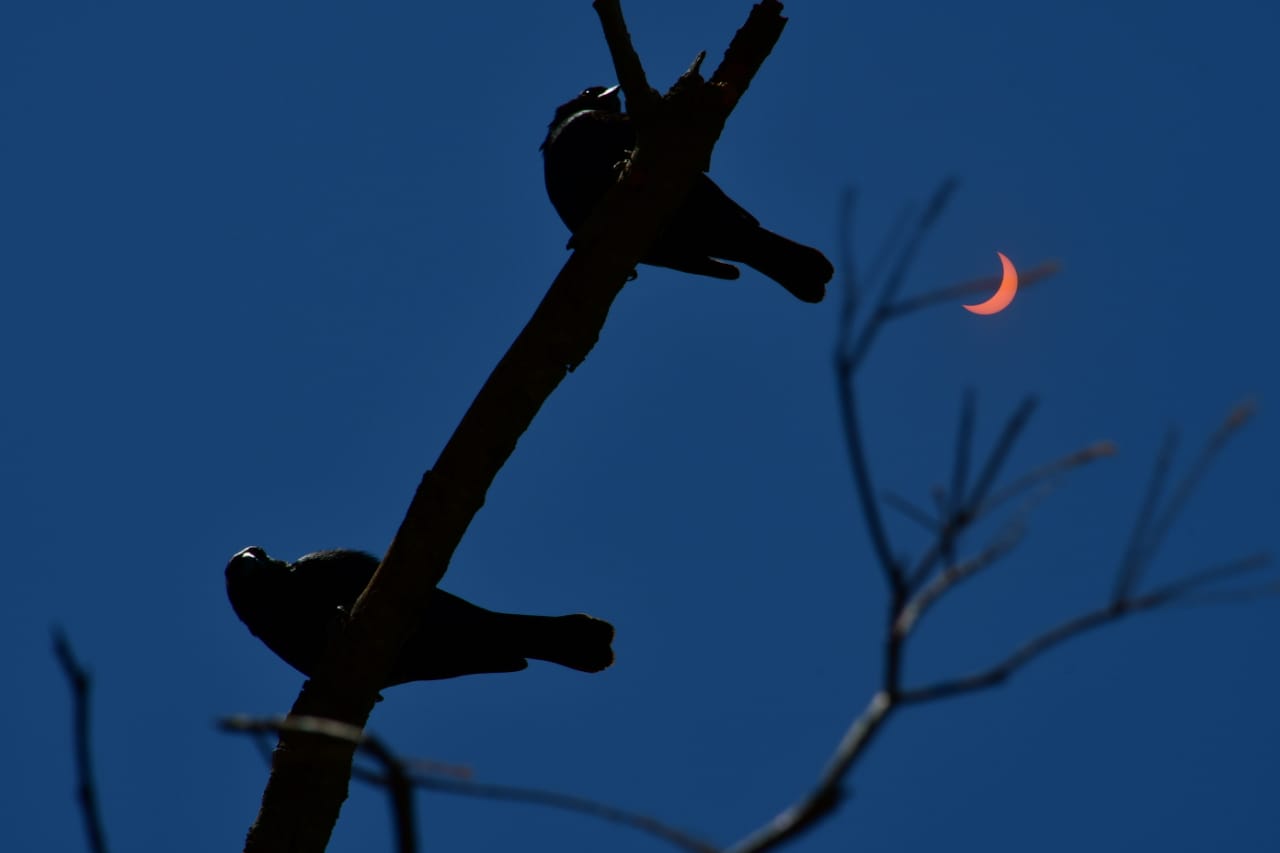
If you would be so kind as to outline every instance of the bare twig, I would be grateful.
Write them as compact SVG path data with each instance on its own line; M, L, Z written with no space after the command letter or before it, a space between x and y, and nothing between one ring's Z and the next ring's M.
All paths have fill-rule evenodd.
M413 787L471 797L526 803L575 812L636 829L666 841L691 853L717 853L718 847L648 816L618 808L588 798L536 788L483 783L464 778L443 776L436 772L416 770L415 766L426 763L400 758L376 737L348 724L315 718L273 717L253 717L238 715L219 720L218 725L223 731L253 734L268 732L293 731L317 734L349 742L376 759L384 770L380 773L354 766L351 776L367 783L387 788L391 797L398 834L399 849L404 853L411 853L414 835L411 795Z
M729 848L725 853L762 853L793 839L828 815L841 800L843 781L854 763L881 728L895 706L890 694L881 690L875 694L865 710L850 724L815 786L808 795L782 811L763 826Z
M922 687L903 690L899 696L901 703L908 704L934 700L996 686L1036 658L1067 640L1130 615L1177 603L1202 603L1212 600L1256 600L1280 586L1261 586L1246 590L1216 591L1199 595L1192 595L1203 587L1223 579L1256 571L1268 565L1270 559L1264 554L1256 554L1196 573L1145 594L1117 601L1067 620L1030 640L1001 662L987 669L958 678L942 681Z
M912 631L921 616L935 603L958 584L988 567L1007 554L1018 544L1026 529L1020 521L1008 525L1004 531L976 557L950 566L939 573L899 611L893 627L894 636L904 638Z
M876 491L862 439L854 382L855 374L885 320L884 311L904 282L906 273L917 254L921 243L946 205L956 186L954 179L941 183L924 213L917 218L911 235L898 253L896 262L879 294L876 306L859 336L854 334L854 324L859 296L856 270L848 269L843 272L845 283L838 336L833 359L841 416L856 489L872 546L892 594L893 606L898 607L909 589L903 567L895 555L875 497ZM841 234L841 258L853 258L850 234ZM846 210L852 227L852 195Z
M1178 439L1177 430L1169 429L1166 434L1159 450L1124 554L1117 572L1113 600L1118 602L1129 596L1141 579L1141 573L1148 559L1149 533L1151 521L1157 510L1167 477L1171 469Z
M1016 410L1011 414L988 459L977 479L973 488L964 503L972 508L982 503L1021 433L1025 428L1038 404L1037 398L1032 394L1023 399Z
M970 281L942 288L896 302L886 307L885 312L886 319L895 319L933 305L941 303L954 303L965 297L980 294L988 294L1000 284L1001 277L997 275L984 277ZM1057 260L1047 260L1026 271L1020 270L1018 274L1019 292L1057 274L1062 268L1062 263Z
M1167 505L1160 511L1160 498L1172 465L1177 433L1169 431L1156 460L1146 493L1118 572L1113 598L1119 600L1129 595L1140 582L1146 567L1153 558L1163 540L1206 473L1212 462L1228 441L1255 413L1256 406L1252 400L1245 400L1233 407L1222 423L1209 438L1184 477L1175 488Z
M1186 474L1174 489L1168 505L1154 520L1149 531L1142 559L1151 559L1217 456L1229 441L1254 415L1256 407L1252 399L1236 404L1208 440Z
M1108 440L1101 440L1030 471L994 493L979 505L971 510L974 522L999 506L1029 490L1053 480L1073 469L1102 458L1114 455L1116 451L1114 443Z
M887 490L882 493L881 498L887 507L898 510L901 514L913 521L930 533L936 533L941 527L941 522L926 511L905 498L893 492Z
M883 326L889 318L889 308L906 280L906 275L919 252L920 246L947 205L958 184L953 178L943 182L935 192L925 210L919 217L911 234L900 251L884 285L881 289L876 305L861 334L847 346L841 345L838 350L841 354L841 372L851 378L858 370Z
M866 527L887 584L895 601L906 593L906 581L900 561L893 555L887 532L875 498L873 480L863 444L855 394L852 381L843 381L838 384L839 405L851 467Z
M945 520L935 540L918 560L908 574L908 590L918 589L941 561L947 561L953 552L956 537L976 519L974 508L981 504L1018 437L1029 419L1036 405L1036 398L1028 396L1010 417L985 464L970 495L963 499L955 498L954 509ZM947 507L954 506L949 497Z
M719 848L692 835L663 823L652 817L622 809L588 798L536 788L485 783L468 780L414 773L411 777L412 784L423 789L471 797L532 804L586 815L641 831L692 853L718 853ZM374 784L384 784L382 777L362 772L359 777L364 781Z
M73 728L77 773L77 797L84 820L89 849L94 853L106 853L107 847L104 830L97 799L96 787L92 770L92 753L90 741L90 704L91 676L76 658L64 632L56 627L53 632L53 643L54 653L72 688L73 702Z
M972 454L972 441L975 413L975 392L971 389L966 389L962 397L961 411L957 428L951 483L947 505L947 517L954 517L962 508L967 487L968 470ZM949 558L950 554L943 554Z
M1219 582L1252 574L1270 565L1271 560L1270 555L1260 552L1229 561L1189 574L1178 580L1157 588L1152 594L1164 595L1170 599L1186 600L1192 593Z

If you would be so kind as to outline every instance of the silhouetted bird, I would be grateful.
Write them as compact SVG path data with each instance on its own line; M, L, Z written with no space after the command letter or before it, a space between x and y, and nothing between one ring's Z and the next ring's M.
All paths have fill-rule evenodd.
M469 674L518 671L525 668L529 657L587 672L602 671L614 661L611 643L615 631L610 623L582 614L554 617L518 615L488 611L437 588L423 610L419 624L401 649L385 687L416 680L444 679ZM313 675L340 607L348 612L380 563L377 557L355 550L328 550L305 555L292 564L270 558L262 548L253 545L232 556L225 571L228 596L237 615L271 650L305 675Z
M834 268L821 252L764 229L752 215L732 200L705 174L698 175L683 203L641 262L721 279L738 279L738 268L712 259L743 262L775 281L804 302L821 302ZM637 142L629 117L622 112L616 85L610 88L590 87L556 110L543 146L545 182L550 199L565 224L576 233L595 205L616 181L620 168Z

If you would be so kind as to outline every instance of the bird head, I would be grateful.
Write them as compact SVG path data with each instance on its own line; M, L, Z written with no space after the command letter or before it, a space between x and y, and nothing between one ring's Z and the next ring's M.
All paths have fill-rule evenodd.
M550 127L555 128L577 113L592 110L616 113L623 111L618 84L610 87L596 86L588 87L571 100L558 107Z

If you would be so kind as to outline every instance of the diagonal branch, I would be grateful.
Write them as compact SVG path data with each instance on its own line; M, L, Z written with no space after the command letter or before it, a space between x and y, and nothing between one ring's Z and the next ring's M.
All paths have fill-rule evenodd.
M977 520L1008 501L1030 490L1051 482L1071 470L1105 457L1115 455L1116 449L1114 443L1108 440L1101 440L1036 468L1018 478L1007 486L997 490L981 503L971 510L973 520Z
M414 840L411 794L413 787L471 797L540 805L587 815L642 831L692 853L718 853L719 848L648 816L618 808L587 798L535 788L476 782L468 779L445 777L433 772L415 772L411 768L420 762L401 759L376 737L350 725L324 719L292 717L253 717L239 715L219 719L218 727L226 732L255 734L266 732L299 731L313 733L348 742L374 757L384 767L381 774L362 767L353 767L352 778L388 789L391 794L400 853L412 853Z
M923 242L948 204L958 185L956 180L948 179L938 187L925 210L918 218L912 231L898 254L897 259L883 287L871 316L856 339L842 343L839 348L842 373L851 378L858 370L883 326L889 318L890 307L904 284L910 267L915 260Z
M1002 661L986 669L961 677L942 681L922 687L902 690L898 698L904 705L935 700L997 686L1035 659L1070 639L1133 614L1149 611L1175 603L1201 603L1195 594L1206 586L1223 579L1257 571L1270 563L1266 554L1255 554L1198 572L1145 594L1116 601L1067 620L1028 641ZM1246 590L1229 590L1216 595L1232 595L1252 600L1273 592L1272 586L1261 586Z
M975 484L965 503L970 507L976 507L982 503L1022 432L1028 423L1038 404L1037 398L1033 395L1028 395L1010 416Z
M492 372L414 496L403 521L372 580L356 602L344 630L336 631L315 676L305 684L290 714L330 719L363 727L398 649L412 628L421 603L433 592L474 515L483 505L488 488L541 407L568 372L582 363L598 339L612 302L705 163L727 117L781 32L780 4L767 0L755 7L709 86L691 74L661 103L663 114L678 118L638 124L639 141L630 168L592 212L574 251L530 320ZM246 852L289 850L316 853L325 848L346 795L355 746L349 742L288 729L281 734L259 814L247 837ZM603 18L622 22L617 0L597 0ZM629 63L616 39L626 26L608 28L617 66Z
M412 774L411 781L414 786L428 790L470 797L531 804L582 814L620 825L627 826L665 841L690 853L718 853L719 848L646 815L626 810L584 797L536 788L486 783L463 779L453 779L425 774ZM356 772L361 781L382 785L387 783L384 777L374 774Z
M976 295L988 295L1000 284L1001 276L985 276L975 280L942 288L895 302L885 308L886 319L893 319L939 303L954 303L965 297ZM1057 260L1047 260L1028 270L1018 272L1018 286L1020 291L1051 277L1061 271L1062 263Z
M1147 559L1151 521L1156 512L1172 463L1177 444L1177 431L1170 429L1166 434L1157 455L1139 511L1117 574L1113 599L1119 601L1129 596L1141 579L1141 573Z
M729 848L725 853L763 853L793 839L831 813L841 800L843 782L857 758L861 756L888 718L895 705L893 698L888 692L880 691L873 696L866 709L850 724L815 786L805 797L785 809L760 828Z

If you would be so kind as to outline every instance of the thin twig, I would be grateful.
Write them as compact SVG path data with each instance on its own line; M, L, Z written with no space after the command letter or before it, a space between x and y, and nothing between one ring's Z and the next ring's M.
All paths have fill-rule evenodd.
M972 454L972 441L975 413L975 392L971 389L966 389L963 395L960 415L957 430L952 472L951 486L948 494L947 517L953 517L961 510L967 486L968 470Z
M985 276L978 279L942 288L916 296L905 298L886 307L885 312L886 319L895 319L938 303L954 303L965 297L977 294L988 294L1001 283L1001 276ZM1053 259L1044 261L1032 268L1018 273L1018 286L1021 291L1055 275L1062 270L1062 262Z
M353 767L352 776L367 783L387 788L393 800L402 853L413 850L404 846L404 839L413 839L411 788L416 788L473 797L535 804L588 815L607 821L631 827L667 841L692 853L717 853L718 847L645 815L625 810L583 797L534 788L475 782L465 778L441 776L438 772L414 770L414 766L425 763L399 757L376 737L344 723L316 718L232 716L218 721L219 728L230 732L256 734L288 730L322 735L352 743L376 759L384 770L381 774L358 766Z
M1180 605L1205 605L1212 606L1250 602L1280 596L1280 579L1246 588L1222 590L1213 590L1189 594L1178 599Z
M1008 657L992 667L961 677L942 681L922 687L903 690L898 697L903 704L925 702L992 687L1003 682L1028 663L1067 640L1132 614L1148 611L1173 603L1202 603L1215 594L1219 600L1239 600L1247 595L1251 598L1266 595L1270 589L1280 589L1280 585L1258 587L1250 590L1230 591L1193 595L1199 588L1228 576L1234 576L1261 568L1268 561L1264 555L1253 555L1193 575L1146 594L1111 602L1097 609L1067 620L1027 642Z
M1221 581L1254 573L1270 565L1271 560L1270 555L1264 552L1258 552L1213 566L1187 575L1180 579L1157 588L1152 594L1158 594L1181 600L1191 592L1200 591L1203 587L1215 584Z
M1177 431L1171 428L1167 431L1156 458L1142 502L1116 576L1113 600L1119 601L1129 596L1140 581L1142 572L1149 554L1149 529L1172 465L1178 439Z
M956 537L975 520L974 507L980 505L1021 432L1025 427L1036 405L1035 396L1028 396L1011 415L984 466L969 496L958 504L957 508L948 516L934 541L907 574L907 589L915 590L925 583L932 572L940 562L947 559ZM950 496L945 504L952 507Z
M876 310L865 326L860 337L850 343L853 328L856 270L846 269L845 306L843 310L834 359L838 398L846 444L860 504L873 547L892 594L894 608L905 597L907 586L900 561L895 556L875 497L876 491L863 445L853 379L861 361L883 322L880 311L893 297L904 281L906 272L918 251L920 243L944 208L956 186L955 180L946 180L939 186L926 210L917 221L912 235L900 252L893 272L881 292ZM852 233L841 233L842 258L853 259ZM852 200L848 206L852 222Z
M1113 441L1101 440L1039 467L1016 479L1009 485L995 491L983 502L971 510L972 520L976 521L1001 505L1027 491L1057 478L1074 468L1080 467L1101 458L1111 456L1117 452Z
M907 264L918 249L920 237L941 211L953 187L944 185L899 254L896 266L860 336L853 338L856 291L851 277L847 279L846 300L838 328L834 364L844 428L859 499L876 555L889 577L892 592L881 687L866 710L853 720L812 791L729 849L729 853L759 853L789 841L830 814L843 797L845 780L859 756L896 707L995 686L1048 650L1073 637L1128 615L1174 602L1191 603L1206 600L1236 600L1280 592L1280 582L1234 590L1202 592L1204 586L1257 571L1265 559L1259 555L1202 570L1140 597L1126 596L1068 620L1030 640L997 665L966 676L906 690L900 688L906 639L928 608L963 580L1005 555L1023 533L1025 517L1065 472L1115 452L1112 443L1101 441L1031 471L1003 489L992 492L995 480L1036 405L1030 396L1012 413L974 485L966 492L973 417L970 396L962 404L950 490L937 496L941 524L910 502L888 492L883 500L935 534L934 545L909 576L904 589L902 564L892 556L876 504L855 404L854 376L881 326L890 318L976 288L977 282L897 303L891 302ZM963 528L998 505L1029 492L1021 510L988 547L971 561L952 565L910 599L907 592L926 580L936 561ZM1252 408L1246 405L1234 410L1185 479L1174 500L1152 527L1162 536L1229 435L1250 416ZM1058 269L1056 262L1033 271L1033 277L1046 277ZM842 242L852 229L845 225ZM852 259L851 248L840 257Z
M975 507L982 503L1022 431L1024 430L1038 403L1037 397L1028 394L1010 416L987 461L978 477L972 490L965 502L967 507Z
M1145 548L1146 554L1145 559L1150 559L1163 540L1217 456L1229 441L1254 415L1256 407L1252 400L1246 400L1233 407L1224 420L1210 437L1187 473L1175 488L1168 504L1160 515L1153 522Z
M53 643L54 653L72 688L73 702L73 727L77 772L77 797L84 821L90 853L106 853L107 847L92 769L92 753L90 739L90 706L91 678L89 673L77 660L64 632L56 627L53 632Z
M583 814L609 822L630 827L666 841L691 853L718 853L719 848L690 834L667 825L649 816L629 811L583 797L535 788L485 783L413 772L410 778L413 785L428 790L471 797L532 804ZM386 784L382 776L363 771L354 774L363 781L373 784Z
M905 242L911 226L918 218L918 203L909 203L904 205L888 232L880 247L872 258L871 262L866 271L865 277L868 282L875 282L879 280L893 258L897 256Z
M958 184L953 178L942 183L935 192L928 205L917 221L914 229L899 253L896 261L881 291L872 315L864 326L861 334L851 346L841 348L845 374L850 378L857 372L888 317L888 309L905 283L907 273L918 255L921 244L948 203Z
M887 507L898 510L902 514L922 527L930 533L937 533L941 526L941 522L919 507L905 498L895 493L885 490L881 497Z
M1012 522L981 552L973 558L950 566L939 573L901 609L893 626L894 635L905 638L915 626L922 615L943 596L961 582L993 564L1007 554L1018 544L1025 532L1025 525L1020 522Z

